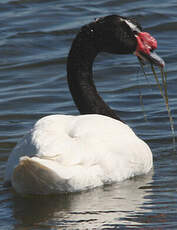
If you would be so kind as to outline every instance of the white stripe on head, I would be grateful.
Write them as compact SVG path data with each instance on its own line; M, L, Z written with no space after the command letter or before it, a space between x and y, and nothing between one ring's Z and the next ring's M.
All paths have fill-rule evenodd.
M130 27L132 31L139 33L141 32L137 25L133 23L129 20L125 19L120 19L123 21Z

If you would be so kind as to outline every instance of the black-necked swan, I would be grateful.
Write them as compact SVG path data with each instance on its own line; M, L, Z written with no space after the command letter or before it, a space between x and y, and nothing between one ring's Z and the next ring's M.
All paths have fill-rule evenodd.
M4 180L5 185L11 184L17 193L24 194L55 194L63 192L71 192L80 191L115 182L118 182L134 176L148 173L152 167L153 163L151 150L145 142L136 136L132 130L128 125L121 121L116 112L109 108L99 95L93 82L92 67L94 59L99 52L105 52L117 54L135 54L139 59L148 61L152 64L163 66L164 62L153 50L157 48L157 41L148 33L142 31L141 27L135 20L115 15L112 15L97 19L89 24L82 27L73 42L67 61L67 77L70 90L75 103L79 110L81 115L76 116L64 115L51 115L43 118L36 122L34 126L15 147L8 160Z

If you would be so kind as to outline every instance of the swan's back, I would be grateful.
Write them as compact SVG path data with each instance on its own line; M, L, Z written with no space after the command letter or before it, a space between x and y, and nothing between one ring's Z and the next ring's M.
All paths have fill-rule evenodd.
M137 137L131 129L124 123L108 117L100 115L82 115L78 116L52 115L43 118L39 120L25 137L19 142L9 158L6 171L5 182L11 181L16 190L21 193L53 193L83 190L105 184L123 180L136 175L147 173L152 168L152 154L147 144ZM45 184L43 182L45 176Z

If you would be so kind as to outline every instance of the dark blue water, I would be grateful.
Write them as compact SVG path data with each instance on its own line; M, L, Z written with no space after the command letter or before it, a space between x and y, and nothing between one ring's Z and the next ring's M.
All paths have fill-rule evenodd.
M177 92L176 88L177 76L177 51L176 47L177 27L177 0L166 1L144 0L105 0L101 1L71 0L50 1L40 0L0 0L0 7L0 151L0 229L32 230L82 229L177 229L177 152L173 151L172 138L167 112L163 100L151 74L147 81L140 70L138 60L133 56L118 56L103 54L97 57L94 67L94 77L98 90L106 102L113 108L120 111L120 115L135 131L141 137L150 145L154 158L154 170L146 176L139 177L117 184L81 193L64 195L52 197L37 197L23 198L18 196L8 189L3 187L3 175L7 159L11 151L17 142L36 120L46 115L59 113L66 114L78 114L69 92L66 80L66 59L72 40L81 26L98 17L110 14L117 14L134 17L141 23L144 29L152 34L158 41L158 52L165 60L167 69L169 102L174 120L174 125L177 130ZM144 112L140 104L140 94L143 95ZM147 66L146 72L151 73L149 68ZM146 122L144 113L148 117Z

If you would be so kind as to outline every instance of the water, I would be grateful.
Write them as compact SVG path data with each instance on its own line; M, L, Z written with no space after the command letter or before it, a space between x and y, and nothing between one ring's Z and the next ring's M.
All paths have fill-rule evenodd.
M169 103L172 111L176 129L177 99L176 83L177 77L177 55L176 51L177 23L177 0L164 1L146 0L106 0L89 2L85 0L52 1L36 0L1 0L0 7L1 11L0 20L0 115L0 229L36 230L77 229L177 229L177 153L173 151L172 139L168 116L163 100L153 78L149 76L147 81L141 73L137 59L131 55L125 56L118 56L103 54L97 57L94 67L95 74L94 78L98 89L105 101L113 108L119 111L121 118L129 124L141 138L145 140L151 147L154 158L154 170L146 176L139 177L117 184L80 193L46 197L34 197L24 198L18 196L10 190L3 187L3 174L8 156L17 142L36 120L46 115L59 113L70 114L79 114L74 105L67 86L65 65L68 51L72 41L80 26L93 20L94 18L110 14L119 14L125 16L135 16L145 29L158 39L158 52L167 62ZM139 98L140 88L143 100L147 121L145 121Z

